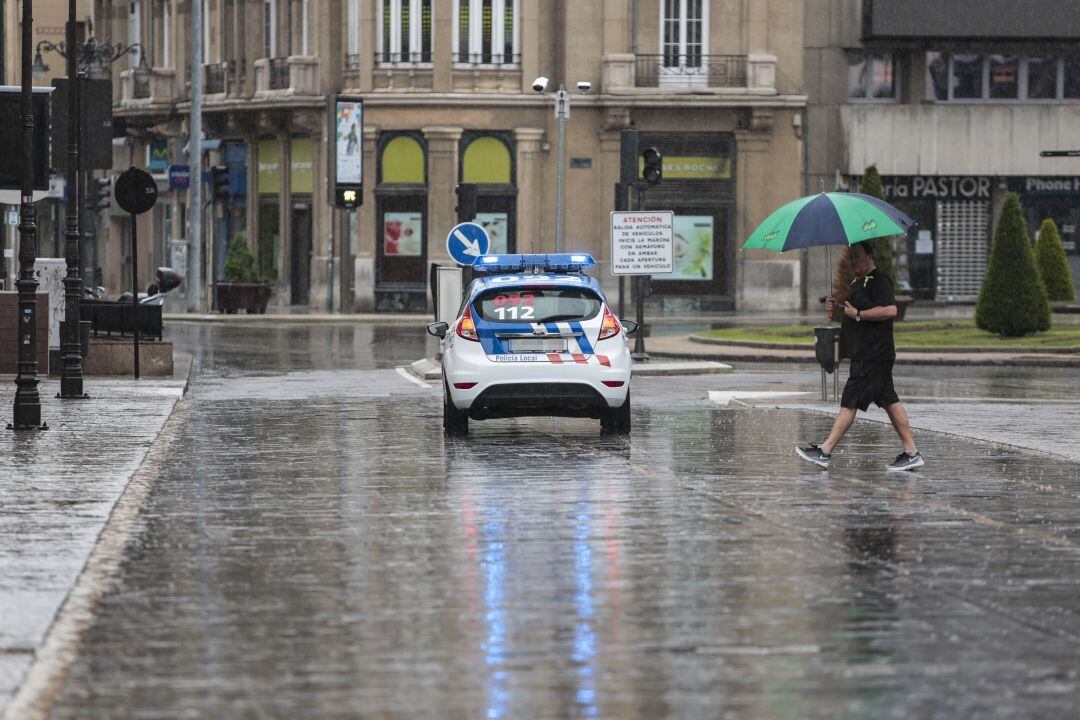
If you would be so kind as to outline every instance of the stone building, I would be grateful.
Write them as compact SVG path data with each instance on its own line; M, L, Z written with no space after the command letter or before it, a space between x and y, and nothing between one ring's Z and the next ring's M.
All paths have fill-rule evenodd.
M205 24L197 36L203 47L204 127L210 149L205 164L228 167L230 193L207 208L206 278L220 277L227 240L243 234L275 288L273 303L339 311L425 311L430 264L449 262L444 239L457 220L455 186L478 183L477 220L489 228L495 249L532 253L555 249L557 127L552 96L532 91L533 78L544 75L574 91L566 130L565 245L595 255L605 285L616 285L609 271L609 218L620 167L620 131L631 126L665 155L664 181L643 196L646 207L676 211L676 275L656 280L652 303L666 313L731 309L798 308L803 299L801 258L736 251L743 238L774 208L802 193L803 0L322 0L205 0ZM148 73L115 65L116 169L145 165L161 179L161 201L139 234L154 239L140 263L184 265L187 192L169 189L168 167L186 165L192 35L188 1L177 0L95 0L97 22L115 41L138 42L147 50ZM362 153L363 205L353 211L332 208L330 174L337 147L330 121L337 96L362 99L364 112L343 152ZM123 278L126 218L112 215L106 278ZM576 83L591 82L590 92L576 93Z
M936 0L808 0L806 14L806 74L809 103L806 141L807 193L837 187L855 189L867 165L877 164L888 199L920 222L896 247L900 277L916 296L946 302L974 302L986 270L994 218L1006 191L1019 192L1032 237L1044 218L1057 220L1077 280L1080 276L1080 158L1040 158L1041 150L1080 149L1080 20L1073 0L1040 0L1028 3L992 0L945 4ZM815 252L807 271L812 295L824 294L824 253Z

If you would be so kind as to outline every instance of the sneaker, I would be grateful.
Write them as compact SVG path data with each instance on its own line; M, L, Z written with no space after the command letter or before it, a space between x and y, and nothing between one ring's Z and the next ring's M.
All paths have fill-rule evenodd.
M831 458L831 454L825 452L818 443L811 443L805 447L796 446L795 451L798 456L807 461L817 465L822 468L827 469Z
M887 471L907 471L924 466L925 462L921 454L917 451L912 454L905 451L899 454L894 462L887 466Z

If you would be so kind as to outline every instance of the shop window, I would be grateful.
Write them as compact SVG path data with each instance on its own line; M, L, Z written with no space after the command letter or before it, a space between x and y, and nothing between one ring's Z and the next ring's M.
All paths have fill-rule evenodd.
M424 152L419 143L412 137L403 135L393 138L383 148L382 156L380 182L387 184L426 184Z
M1027 58L1027 97L1033 99L1053 99L1057 97L1058 59L1052 56Z
M1017 99L1019 95L1020 60L1018 56L995 55L989 55L989 97L996 99Z
M511 159L509 151L504 143L500 139L492 137L481 137L471 142L466 149L462 161L463 170L462 181L467 183L506 184L511 184Z
M483 226L487 232L490 240L489 252L495 253L516 252L516 190L511 149L503 138L488 135L474 136L466 135L462 141L461 182L477 184L477 211L475 217L468 219Z
M1001 54L972 54L927 52L927 98L942 102L954 101L1031 102L1052 101L1064 99L1080 99L1080 57L1034 56L1027 57Z
M1080 55L1063 58L1064 80L1063 96L1067 99L1080 99Z
M425 148L421 136L413 133L402 133L381 138L378 157L378 182L375 189L376 203L376 309L389 311L423 311L426 305L427 265L427 200Z
M878 54L854 52L848 55L848 98L854 100L885 101L897 101L899 85L896 76L896 64L891 54Z
M518 0L455 0L455 11L457 19L454 29L454 61L460 63L491 65L516 64L520 61L518 31Z
M952 99L979 99L984 97L983 85L984 63L984 56L975 54L957 54L952 56Z
M379 62L386 64L424 64L432 62L432 0L380 0L380 21L378 31Z

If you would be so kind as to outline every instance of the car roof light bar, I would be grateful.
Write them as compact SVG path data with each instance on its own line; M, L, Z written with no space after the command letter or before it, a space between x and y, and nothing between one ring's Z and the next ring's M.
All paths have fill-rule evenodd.
M472 268L479 273L535 272L566 273L580 273L597 265L591 255L584 253L562 253L558 254L502 254L484 255L478 258Z

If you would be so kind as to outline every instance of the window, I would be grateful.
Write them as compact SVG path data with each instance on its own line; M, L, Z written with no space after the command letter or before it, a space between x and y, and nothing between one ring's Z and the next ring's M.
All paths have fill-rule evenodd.
M937 101L990 101L1007 102L1052 101L1064 99L1080 99L1080 57L1059 57L1050 55L1025 57L1001 54L976 54L929 52L927 56L927 97Z
M266 58L277 58L277 0L263 0L263 22L264 52L263 56Z
M897 81L893 56L889 54L878 54L855 52L848 55L848 97L853 100L890 101L897 101L899 85Z
M380 10L381 18L378 28L379 63L430 63L432 59L431 49L432 43L432 0L381 0Z
M661 51L663 68L699 68L703 66L705 51L708 46L707 34L708 18L708 4L701 0L661 0Z
M454 27L454 61L461 63L492 65L519 63L519 46L517 0L455 0L458 21Z
M347 64L350 68L359 67L360 39L360 0L348 0L347 55L348 53Z

